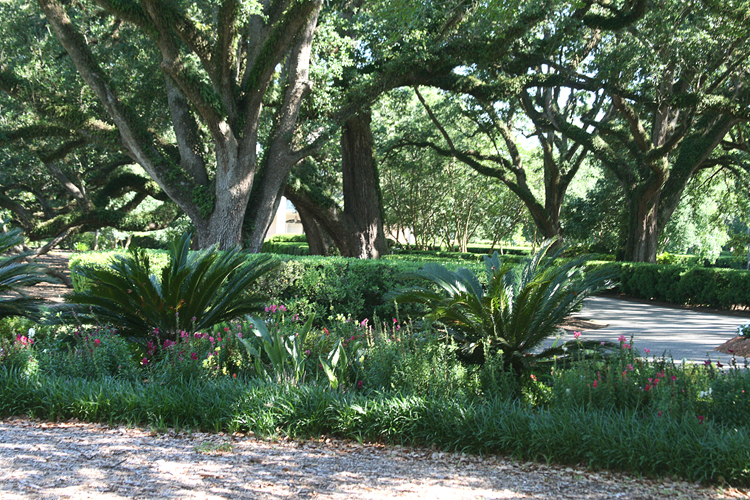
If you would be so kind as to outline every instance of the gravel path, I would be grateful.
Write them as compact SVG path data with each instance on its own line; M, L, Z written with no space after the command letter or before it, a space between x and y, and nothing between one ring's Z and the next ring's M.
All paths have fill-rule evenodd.
M300 442L288 440L271 442L244 435L189 433L155 433L148 430L77 422L51 423L20 419L0 420L0 498L7 500L30 499L255 499L452 499L686 499L749 498L744 492L732 489L705 488L681 481L640 479L623 474L581 468L523 463L496 456L481 457L437 452L427 449L394 447L326 439Z

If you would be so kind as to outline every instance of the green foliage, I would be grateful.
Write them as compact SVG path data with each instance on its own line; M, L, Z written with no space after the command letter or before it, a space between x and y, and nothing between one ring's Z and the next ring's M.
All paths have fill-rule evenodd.
M215 196L213 192L209 187L201 185L196 185L193 189L192 198L193 196L193 201L199 209L200 216L205 219L208 218L213 211L215 200Z
M43 300L27 297L21 288L51 280L44 275L44 267L24 260L32 253L24 252L14 254L8 253L12 248L23 243L20 229L12 229L11 231L0 233L0 319L13 316L20 316L36 320L40 317Z
M286 382L296 384L304 381L306 373L306 356L304 347L307 336L310 331L314 317L312 316L298 330L281 332L284 325L271 324L271 330L264 321L256 317L247 317L247 321L252 325L251 332L255 335L249 335L239 339L251 357L252 356L258 377L278 383ZM268 364L264 365L262 357L268 360Z
M293 311L305 316L313 314L322 321L332 320L339 315L360 320L377 316L383 318L396 316L396 306L391 302L385 301L383 297L386 292L396 286L404 272L417 270L419 262L406 262L383 260L367 260L336 257L298 257L285 261L278 269L259 280L258 291L272 295L277 301L282 302ZM417 308L404 308L401 313L407 315L418 312Z
M39 343L35 350L40 372L51 376L91 378L112 377L134 380L138 378L138 363L134 346L130 344L114 330L109 328L94 327L92 328L77 328L73 333L55 336Z
M481 392L477 367L468 367L457 361L456 354L458 348L456 344L451 342L446 343L441 336L433 332L415 332L412 322L400 322L395 318L392 324L376 324L363 366L362 384L365 389L391 391L402 394L427 397L438 397L445 394L452 394L456 399L467 400Z
M4 337L0 337L0 367L4 367L12 370L16 370L20 373L28 375L36 371L37 366L32 347L34 343L34 339L18 333L12 340Z
M723 309L730 309L736 306L750 306L750 272L741 270L710 268L673 266L641 263L618 263L607 266L613 269L619 268L620 290L629 296L686 305L699 305Z
M501 263L497 254L485 259L487 282L486 289L472 272L463 267L452 273L442 266L428 265L414 274L415 278L426 280L437 288L417 287L396 292L391 295L399 304L411 302L424 304L428 311L425 317L428 321L442 324L469 358L481 363L487 355L502 353L505 367L518 375L528 372L541 362L557 357L562 361L571 359L576 354L602 347L596 343L571 342L545 349L537 353L533 352L545 339L559 332L559 323L580 305L585 297L610 285L606 271L583 273L580 258L558 266L554 264L554 257L547 254L555 240L548 240L535 255L525 263L516 267Z
M295 255L309 255L309 245L308 247L306 236L304 235L276 235L264 241L261 250L264 253Z
M238 248L220 252L214 247L190 253L190 235L186 233L169 248L169 262L159 275L153 273L149 257L145 251L137 249L131 250L128 256L116 256L115 261L106 269L78 265L74 270L91 283L91 289L75 292L65 298L73 305L81 318L96 319L115 326L126 336L142 339L154 334L161 340L167 339L178 340L182 331L191 333L260 309L262 297L247 291L258 278L279 264L268 255L249 260Z
M68 265L71 271L71 278L75 292L82 292L90 288L91 282L86 280L78 269L83 267L88 268L107 269L120 258L124 257L128 253L123 250L108 250L104 251L95 251L78 253L71 255ZM169 253L165 250L148 250L147 253L152 269L155 274L161 273L163 269L167 267L169 263Z

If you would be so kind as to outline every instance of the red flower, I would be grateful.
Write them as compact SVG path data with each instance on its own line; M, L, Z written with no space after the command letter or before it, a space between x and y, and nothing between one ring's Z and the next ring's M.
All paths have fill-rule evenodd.
M100 338L99 340L98 338L94 340L94 344L95 346L99 346L101 343Z

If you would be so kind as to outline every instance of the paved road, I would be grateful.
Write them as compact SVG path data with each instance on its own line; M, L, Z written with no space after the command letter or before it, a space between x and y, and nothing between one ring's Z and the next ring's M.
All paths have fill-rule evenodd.
M750 322L750 318L672 308L605 297L589 297L584 303L583 309L574 316L607 323L608 327L597 330L584 330L581 339L604 340L616 342L621 334L629 339L633 336L634 347L640 350L647 348L651 350L651 356L671 355L676 361L704 361L709 354L712 360L716 360L720 357L726 361L728 356L712 350L736 335L738 326ZM564 338L572 338L572 333Z

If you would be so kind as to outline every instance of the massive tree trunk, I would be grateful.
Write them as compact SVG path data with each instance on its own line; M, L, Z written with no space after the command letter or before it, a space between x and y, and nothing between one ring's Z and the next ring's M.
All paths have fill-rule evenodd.
M350 240L350 247L346 249L346 255L359 258L378 258L382 255L386 254L388 250L383 228L382 208L379 181L373 150L373 139L371 129L371 116L369 112L362 112L346 121L342 131L341 140L344 210L346 218L353 234Z
M334 254L336 249L335 243L331 237L315 216L315 214L307 209L304 204L300 203L300 205L295 205L299 215L306 237L309 248L310 255L314 255L329 256Z
M251 238L251 249L257 251L278 203L277 198L292 167L309 152L294 145L297 118L302 101L312 88L308 78L312 41L323 0L261 2L263 12L245 18L237 1L225 0L215 7L215 17L195 20L192 16L201 14L184 12L175 4L146 0L125 6L115 2L99 2L107 14L133 25L144 34L143 43L152 43L160 58L159 64L166 80L165 95L179 157L169 152L160 131L151 128L147 117L133 107L127 99L120 99L118 90L106 71L109 66L99 62L89 40L67 15L65 4L57 0L38 0L47 19L80 75L96 96L106 112L106 119L116 127L122 150L143 168L195 224L199 247L217 244L224 249L240 243L242 224L256 177L263 182L259 204L254 208L257 218ZM283 65L285 80L278 105L271 108L273 127L264 146L264 161L260 165L257 156L259 131L268 89L276 82L278 65ZM216 169L213 182L208 174L205 154L214 151ZM211 146L205 147L198 122L202 124ZM196 62L188 70L184 63L188 58ZM207 30L199 25L213 23Z
M373 154L373 147L369 113L361 113L346 121L341 137L344 202L344 209L340 208L333 199L316 200L305 189L286 186L284 194L295 206L299 212L308 237L311 254L329 254L331 241L343 256L361 258L377 258L387 253L387 244L384 235L381 212L381 204L377 170Z
M656 257L658 249L658 242L660 227L657 220L657 214L659 202L659 193L652 195L639 195L632 193L625 193L629 206L629 219L628 234L626 242L624 260L635 262L641 262L656 263Z

